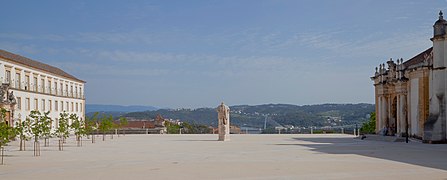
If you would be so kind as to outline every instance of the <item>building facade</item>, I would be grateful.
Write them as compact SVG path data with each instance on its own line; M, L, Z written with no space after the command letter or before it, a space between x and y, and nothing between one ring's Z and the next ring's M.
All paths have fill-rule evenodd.
M447 138L446 95L447 89L446 85L447 75L446 69L447 61L447 21L444 20L442 12L439 12L439 18L434 25L434 34L432 40L433 46L415 56L408 60L398 59L394 61L391 59L385 63L378 66L372 79L374 81L375 91L376 117L376 132L391 135L403 136L407 135L421 139L427 143L445 143Z
M56 128L58 124L58 117L61 112L65 112L71 114L77 114L81 119L85 119L85 98L84 93L85 81L79 79L69 74L58 68L15 54L0 49L0 81L2 84L0 94L3 99L0 100L0 106L7 110L7 116L8 124L14 125L18 122L26 120L32 110L37 110L41 112L45 112L50 111L49 115L53 121L52 128Z

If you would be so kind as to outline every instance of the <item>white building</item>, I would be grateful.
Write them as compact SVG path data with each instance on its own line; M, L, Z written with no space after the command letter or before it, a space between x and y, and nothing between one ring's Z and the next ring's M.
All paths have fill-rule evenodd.
M50 111L50 116L53 121L53 129L58 125L57 119L60 113L65 111L69 114L77 114L80 118L85 119L85 103L84 88L85 81L79 79L69 74L58 68L18 55L0 49L0 80L3 84L2 92L3 96L0 100L0 105L8 110L7 115L10 124L14 124L18 121L24 121L33 109L42 112ZM7 97L11 97L11 92L15 98L14 102Z

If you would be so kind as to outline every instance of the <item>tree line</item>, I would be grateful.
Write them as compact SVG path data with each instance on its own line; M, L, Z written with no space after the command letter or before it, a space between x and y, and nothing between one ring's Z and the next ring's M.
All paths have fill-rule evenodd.
M8 143L14 140L19 140L19 151L25 151L27 141L32 140L33 142L33 148L34 156L40 156L40 143L42 139L44 142L44 147L49 147L50 139L54 137L58 139L58 143L59 151L63 151L66 140L70 135L74 135L78 147L82 145L82 138L85 137L90 138L92 143L95 143L95 134L102 133L102 140L105 141L106 134L108 134L111 130L115 129L116 131L121 130L122 135L124 132L121 128L129 123L125 117L120 117L118 123L114 123L112 115L105 115L99 116L99 112L90 117L86 117L85 120L79 117L75 114L69 114L65 112L60 113L57 119L51 119L49 115L50 111L42 112L35 110L31 111L30 115L26 117L25 121L16 122L15 126L10 126L7 122L6 116L7 110L3 108L0 108L0 142L1 164L3 164L4 150L4 146ZM56 120L56 127L52 132L52 125ZM114 134L110 132L112 140Z

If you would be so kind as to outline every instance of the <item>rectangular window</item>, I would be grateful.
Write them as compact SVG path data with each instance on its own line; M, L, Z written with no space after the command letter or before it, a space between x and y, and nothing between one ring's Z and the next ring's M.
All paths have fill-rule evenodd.
M65 96L68 96L68 84L66 84L65 89L65 93L64 91ZM68 110L67 109L67 111L68 111Z
M39 110L38 107L38 99L34 99L34 110L38 111Z
M48 83L48 87L45 89L47 89L46 92L47 93L51 94L51 82L49 79L47 85Z
M46 111L46 107L45 104L46 106L45 101L43 98L41 101L41 109L44 113Z
M25 105L25 110L29 111L30 109L30 98L26 98Z
M58 111L58 101L55 101L55 111Z
M83 110L82 111L83 107L81 102L80 105L80 112L84 111Z
M21 88L21 83L20 85L21 80L21 76L20 73L16 73L15 82L15 87L19 89Z
M69 110L69 102L66 102L66 108L65 106L67 113Z
M33 91L36 91L37 93L38 81L37 77L34 77L34 84Z
M30 88L30 77L31 76L27 75L25 77L25 90L29 90Z
M57 82L54 82L54 90L53 94L56 94L57 96Z
M56 129L59 128L59 119L57 118L55 118L55 125L56 123L55 127Z
M76 112L79 112L78 103L76 103Z
M49 111L52 111L52 100L48 100L49 106Z
M6 83L11 83L11 71L10 70L6 70L5 73L5 77Z
M41 81L40 88L40 92L45 93L45 81L44 77L40 77L42 78Z
M61 106L60 110L63 111L64 111L64 109L63 104L64 104L62 100L61 102Z
M74 104L75 103L71 102L71 112L75 111L74 110Z
M60 91L59 95L61 95L62 97L63 93L63 83L60 83ZM61 110L63 110L62 108Z
M21 110L22 109L21 104L22 104L21 101L21 97L17 97L17 109Z

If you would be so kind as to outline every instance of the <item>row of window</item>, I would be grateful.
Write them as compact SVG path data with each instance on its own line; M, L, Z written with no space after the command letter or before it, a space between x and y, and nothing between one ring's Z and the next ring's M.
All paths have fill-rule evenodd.
M76 85L76 83L74 87L71 83L69 90L69 85L65 83L65 88L63 82L57 83L59 82L54 82L52 83L51 79L48 79L46 83L44 77L40 77L40 84L38 84L38 77L34 76L33 79L33 83L30 82L30 75L25 75L25 80L21 82L20 83L21 77L21 73L16 73L14 82L12 82L11 75L11 71L6 69L5 74L5 81L10 84L15 88L20 89L31 91L51 94L56 95L74 97L79 98L83 98L82 89L82 87Z
M77 112L83 112L83 107L82 103L77 103L65 101L49 100L41 99L40 102L40 107L39 104L39 99L35 98L34 101L33 105L34 105L32 110L31 107L31 99L29 98L25 98L25 100L24 107L26 111L34 110L43 111L41 112L52 111L56 111ZM22 110L22 99L21 97L17 97L17 109Z

